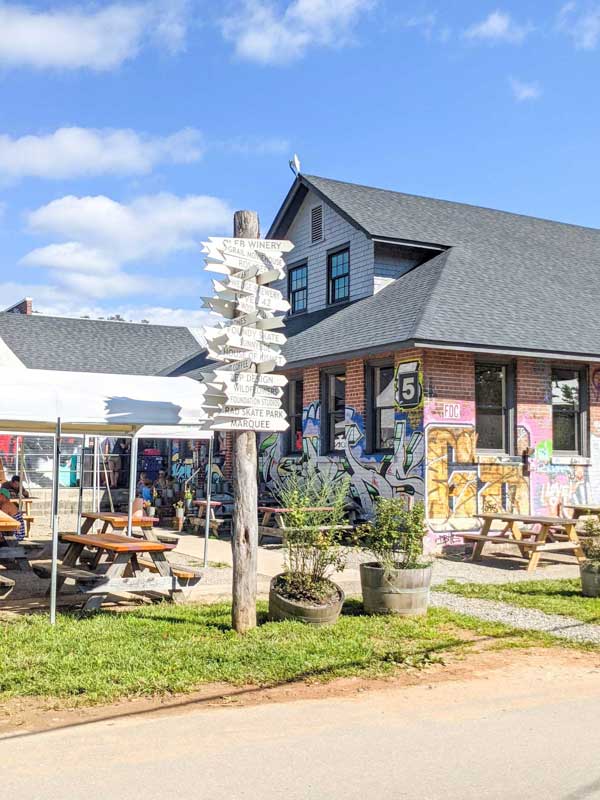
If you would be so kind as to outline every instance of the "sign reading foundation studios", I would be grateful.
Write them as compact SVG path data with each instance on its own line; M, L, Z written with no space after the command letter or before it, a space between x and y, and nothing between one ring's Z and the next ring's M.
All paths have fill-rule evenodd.
M216 325L203 328L209 357L223 363L207 376L207 399L213 422L211 428L218 431L253 430L259 432L280 432L290 427L280 403L287 380L283 375L272 374L273 369L286 365L281 349L287 338L277 330L284 327L283 318L275 313L289 311L289 305L280 292L267 286L271 282L285 276L282 254L294 248L291 242L282 240L244 239L211 237L203 245L206 269L219 274L219 280L213 279L214 296L203 298L204 306L221 318Z

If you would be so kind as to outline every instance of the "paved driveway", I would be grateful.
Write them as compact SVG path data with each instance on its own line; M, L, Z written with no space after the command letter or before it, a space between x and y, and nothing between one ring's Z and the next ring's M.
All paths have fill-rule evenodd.
M554 667L546 656L532 660L519 655L519 665L482 673L474 679L362 693L344 697L243 707L207 707L163 716L140 716L88 724L0 741L2 796L24 800L143 798L149 800L172 798L323 800L363 800L367 798L426 800L517 800L587 800L600 797L600 674L597 661L586 657L574 665Z

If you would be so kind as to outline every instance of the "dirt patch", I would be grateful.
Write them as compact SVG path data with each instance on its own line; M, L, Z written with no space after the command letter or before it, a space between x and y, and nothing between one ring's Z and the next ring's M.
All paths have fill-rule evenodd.
M549 687L564 681L566 686L582 686L582 680L592 678L592 687L600 687L600 654L556 648L540 648L494 651L481 644L476 649L445 664L434 665L424 670L404 669L392 678L380 679L347 678L334 680L328 683L292 682L275 686L250 686L234 687L228 684L207 684L196 692L178 696L143 698L121 701L109 705L68 707L69 701L62 699L21 698L7 701L0 708L0 737L7 738L39 732L134 716L179 714L217 707L243 707L265 703L281 703L353 696L359 693L415 688L453 691L452 683L486 681L486 692L503 694L511 675L526 692L535 680L538 686L545 682Z

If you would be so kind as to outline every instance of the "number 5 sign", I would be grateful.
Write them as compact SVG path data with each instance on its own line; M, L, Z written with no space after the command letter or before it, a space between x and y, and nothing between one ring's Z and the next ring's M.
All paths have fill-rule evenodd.
M396 367L395 384L395 403L397 409L404 410L408 410L418 408L421 404L423 396L422 381L419 361L402 362Z

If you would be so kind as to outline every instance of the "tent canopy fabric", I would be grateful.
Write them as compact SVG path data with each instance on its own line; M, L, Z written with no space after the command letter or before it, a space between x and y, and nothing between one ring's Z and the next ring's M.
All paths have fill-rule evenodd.
M209 431L209 422L204 407L205 386L184 376L178 378L92 373L79 373L44 370L1 368L0 373L0 429L26 431L30 433L53 433L60 417L63 432L129 436L137 434L147 426L149 430L182 429L168 438L207 438L199 435L201 430ZM195 433L194 437L184 435L192 429ZM167 436L157 432L151 436Z

